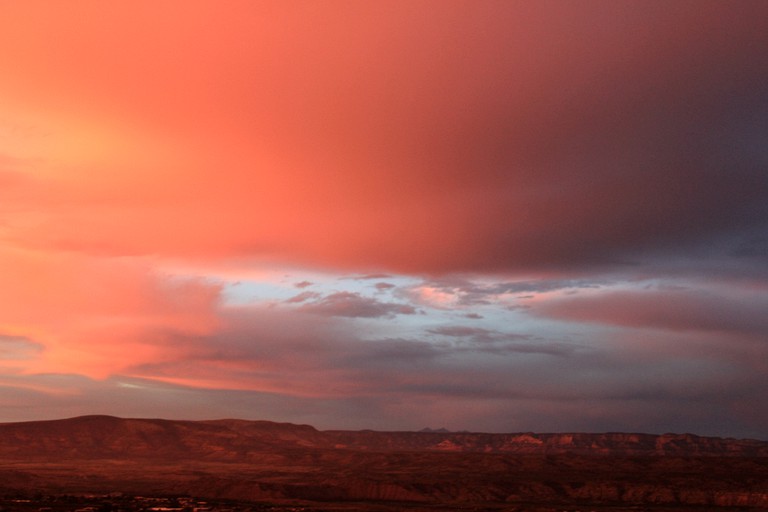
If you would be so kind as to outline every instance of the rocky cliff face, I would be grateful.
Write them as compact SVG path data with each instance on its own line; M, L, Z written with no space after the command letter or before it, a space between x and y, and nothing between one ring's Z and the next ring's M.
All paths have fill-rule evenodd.
M0 488L46 490L53 492L97 492L174 493L253 500L355 501L440 504L442 510L453 510L449 505L480 503L486 504L549 503L612 506L690 505L715 510L719 507L768 508L768 442L704 437L687 434L541 434L531 433L499 434L428 432L319 431L310 426L243 420L173 421L90 416L56 421L0 424Z
M427 450L467 452L535 454L645 455L683 455L690 456L703 455L768 456L768 442L753 440L744 440L703 437L690 434L666 434L662 435L615 433L590 434L586 433L543 434L528 433L512 434L392 432L326 432L327 437L334 439L337 447L370 450Z

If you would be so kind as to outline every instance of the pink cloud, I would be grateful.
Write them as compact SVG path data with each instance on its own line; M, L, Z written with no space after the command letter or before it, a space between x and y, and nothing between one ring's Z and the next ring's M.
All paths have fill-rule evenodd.
M40 355L24 363L27 372L71 372L100 377L105 377L140 360L162 359L175 349L165 341L168 333L179 332L195 335L211 332L217 325L216 311L220 290L218 285L195 280L163 278L155 274L142 262L119 259L100 259L65 253L44 253L22 250L5 249L0 252L3 286L0 296L0 330L7 335L26 338L43 347Z
M355 272L381 269L407 272L510 271L544 275L608 268L626 269L626 263L699 253L733 236L751 248L754 232L766 229L762 207L768 187L760 162L761 109L765 69L754 65L768 41L760 21L768 13L758 2L734 10L712 2L661 12L640 4L537 6L530 8L492 3L474 6L470 17L462 3L386 6L376 3L338 9L326 7L306 16L305 7L273 6L269 18L249 2L235 2L225 13L199 2L183 8L124 6L58 6L42 18L34 7L13 6L0 24L0 69L4 70L4 90L11 104L20 105L50 135L40 138L39 180L32 196L19 206L34 213L33 222L16 210L7 224L8 237L24 245L113 255L146 254L207 259L256 257ZM718 255L736 265L728 251Z

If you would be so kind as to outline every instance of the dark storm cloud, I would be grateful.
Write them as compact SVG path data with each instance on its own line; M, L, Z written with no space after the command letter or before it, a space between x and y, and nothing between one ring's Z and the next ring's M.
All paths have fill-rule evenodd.
M472 110L462 111L455 134L430 141L445 150L450 177L472 168L472 184L457 178L467 188L453 198L475 223L475 234L465 251L459 250L446 259L468 269L540 268L563 272L602 269L635 271L654 257L681 257L692 260L723 240L741 246L755 230L768 232L768 102L768 57L763 50L768 44L768 7L751 1L737 6L707 2L700 4L683 3L668 9L651 8L646 4L618 4L599 11L587 7L580 15L581 24L553 25L561 30L551 43L562 58L551 57L548 81L528 91L523 99L500 94L476 102ZM492 84L503 90L502 80Z
M768 337L768 298L760 291L734 297L703 290L687 289L655 290L640 291L616 291L594 296L568 297L550 301L534 308L532 313L580 322L594 322L640 328L651 328L684 331L718 332L755 336L762 338Z

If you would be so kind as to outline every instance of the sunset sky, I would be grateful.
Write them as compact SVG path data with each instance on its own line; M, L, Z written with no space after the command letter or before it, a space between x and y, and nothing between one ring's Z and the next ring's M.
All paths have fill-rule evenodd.
M380 1L0 0L0 422L61 418L87 414L184 419L242 418L308 423L322 429L418 430L424 427L497 432L607 431L678 432L768 439L768 1L600 1L384 0Z

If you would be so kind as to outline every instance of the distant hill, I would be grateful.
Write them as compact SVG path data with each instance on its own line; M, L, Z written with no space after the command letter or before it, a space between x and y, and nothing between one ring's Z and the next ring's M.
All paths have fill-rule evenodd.
M419 451L532 454L727 456L768 456L768 442L763 441L696 436L692 434L586 433L513 433L505 434L450 432L444 429L415 432L347 431L319 431L312 426L264 421L233 420L189 421L154 419L125 419L108 416L83 416L70 419L0 424L0 456L85 458L122 456L145 457L203 458L208 460L247 461L254 455L300 448L361 450L374 452Z
M768 441L701 437L690 434L590 433L517 433L501 434L431 431L414 432L320 431L308 425L243 420L183 421L156 419L124 419L107 416L85 416L60 420L0 424L0 492L28 491L56 493L97 492L159 493L278 502L325 503L346 502L377 503L375 510L407 510L419 503L445 510L465 510L469 504L483 505L482 510L514 510L512 504L576 504L608 510L610 506L686 505L726 511L730 507L768 507Z

